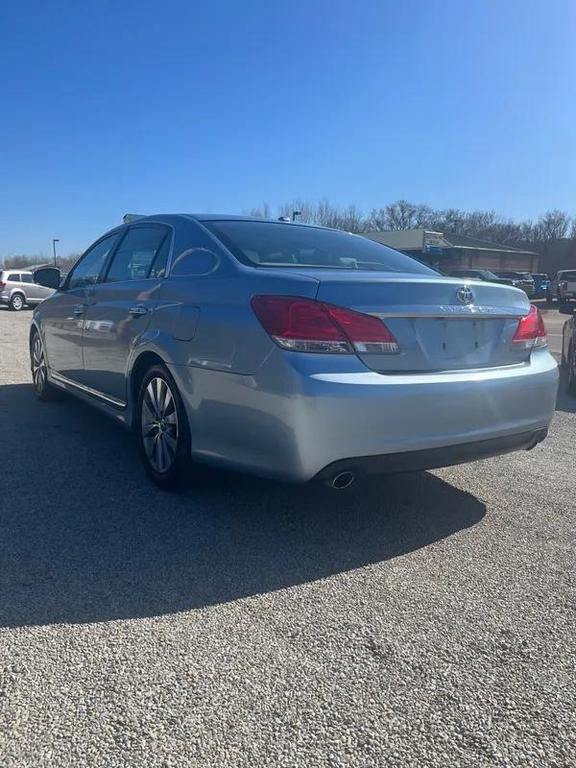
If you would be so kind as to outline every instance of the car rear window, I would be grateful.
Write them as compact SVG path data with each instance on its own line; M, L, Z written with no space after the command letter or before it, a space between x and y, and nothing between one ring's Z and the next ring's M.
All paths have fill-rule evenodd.
M567 272L562 272L560 276L558 277L562 280L567 280L571 281L576 280L576 271L565 271Z
M236 220L205 221L203 225L222 242L238 260L247 265L259 268L322 268L346 270L369 270L385 272L437 274L433 269L408 256L366 238L336 230L312 227L295 224Z

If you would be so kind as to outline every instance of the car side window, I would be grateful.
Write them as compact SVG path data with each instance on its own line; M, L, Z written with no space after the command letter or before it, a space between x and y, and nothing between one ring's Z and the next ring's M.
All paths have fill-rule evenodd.
M11 273L10 275L9 273L7 280L10 282L21 282L20 274L18 273Z
M162 272L165 268L165 260L163 267L160 262L162 258L166 259L167 253L164 247L170 231L164 226L140 226L129 229L114 255L104 282L114 282L146 279L150 276L158 277L157 272ZM165 256L161 255L164 250Z
M100 241L90 249L72 271L70 274L67 287L71 290L92 285L98 282L99 277L110 253L118 241L119 234L114 234Z
M31 273L22 273L21 276L21 281L24 283L32 284L34 283L33 278Z

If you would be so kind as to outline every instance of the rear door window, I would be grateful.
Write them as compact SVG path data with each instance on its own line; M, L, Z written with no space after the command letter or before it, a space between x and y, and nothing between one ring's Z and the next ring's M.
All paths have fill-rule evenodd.
M33 284L34 282L33 277L31 273L21 273L21 281L24 283Z
M7 280L11 282L21 282L21 278L19 273L9 273Z
M169 235L169 230L163 226L140 226L129 229L114 255L104 282L116 282L146 279L150 276L163 276L166 264L167 252L165 245Z

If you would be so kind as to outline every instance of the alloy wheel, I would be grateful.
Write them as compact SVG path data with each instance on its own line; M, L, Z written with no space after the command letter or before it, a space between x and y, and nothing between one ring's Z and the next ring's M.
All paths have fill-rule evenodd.
M142 402L141 415L141 427L142 439L147 459L155 472L163 474L170 470L176 459L179 435L177 410L174 396L168 383L163 378L154 377L147 384Z
M38 333L36 333L34 337L31 351L33 384L37 392L41 394L44 389L47 378L47 370L42 342Z
M19 311L23 309L24 303L22 297L18 294L17 294L12 297L11 301L11 305L12 307L15 311Z

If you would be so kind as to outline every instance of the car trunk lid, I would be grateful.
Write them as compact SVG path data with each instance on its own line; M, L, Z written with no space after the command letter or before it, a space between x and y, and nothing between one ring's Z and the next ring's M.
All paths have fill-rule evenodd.
M530 307L525 293L515 288L473 280L405 275L375 275L371 273L348 272L344 275L320 270L313 275L320 281L317 300L380 317L399 343L399 351L394 354L375 354L359 352L359 356L368 367L381 373L457 370L514 365L528 360L531 351L512 342L520 317L527 315Z

